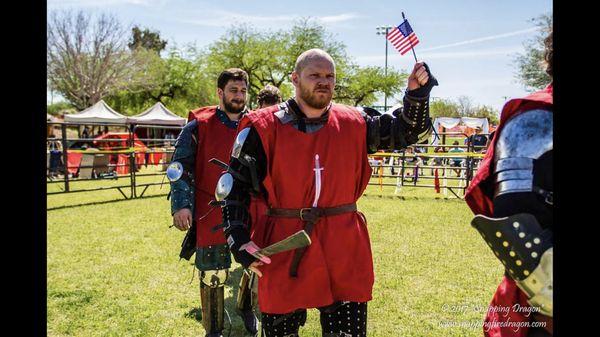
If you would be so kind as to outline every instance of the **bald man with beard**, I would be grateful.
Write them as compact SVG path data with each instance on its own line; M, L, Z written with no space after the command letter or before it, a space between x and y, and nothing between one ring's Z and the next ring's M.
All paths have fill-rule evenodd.
M430 91L437 82L423 62L417 63L409 77L403 107L391 114L371 116L356 108L332 102L336 80L335 62L329 54L319 49L311 49L298 56L291 78L297 96L280 104L246 115L240 120L228 170L222 174L217 186L216 198L221 201L225 236L235 260L258 275L258 301L262 315L262 336L298 336L299 327L305 323L307 308L319 308L323 336L367 336L367 302L372 299L374 276L371 249L365 216L356 210L356 202L367 186L371 173L367 155L378 150L398 150L428 138L432 129L428 103ZM249 252L279 241L303 229L311 236L311 246L274 255L269 260L258 260ZM268 206L266 221L253 222L248 211L251 195L263 195Z

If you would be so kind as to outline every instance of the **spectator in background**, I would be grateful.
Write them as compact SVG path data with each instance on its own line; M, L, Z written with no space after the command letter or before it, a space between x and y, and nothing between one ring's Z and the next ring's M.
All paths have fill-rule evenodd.
M488 137L485 135L481 134L483 128L479 127L475 127L475 133L468 137L468 142L472 145L473 151L473 152L480 153L485 151L486 144L488 143Z
M109 129L107 125L106 127L105 125L104 130L102 134L104 135L109 133Z
M164 138L165 142L165 146L174 146L176 138L175 137L171 132L166 132Z
M49 159L48 168L49 172L48 173L50 178L58 176L59 170L63 166L62 157L62 151L63 149L62 144L56 137L52 132L47 141L47 150L48 148L50 158Z
M258 93L258 103L259 109L265 108L282 102L282 98L280 90L276 87L268 84Z
M459 168L463 166L464 159L461 158L463 157L451 157L450 160L450 166L455 167L459 167ZM462 153L466 151L462 148L459 148L459 142L454 140L453 145L454 147L447 152L452 153ZM460 176L462 170L458 169L454 169L454 172L458 175L456 176Z
M82 138L90 138L90 130L88 126L85 126L82 132L81 137Z
M443 157L434 157L433 160L433 166L443 166L445 158ZM445 152L443 147L441 146L439 146L434 149L434 154L444 153ZM433 177L435 168L432 168L431 170L431 174Z

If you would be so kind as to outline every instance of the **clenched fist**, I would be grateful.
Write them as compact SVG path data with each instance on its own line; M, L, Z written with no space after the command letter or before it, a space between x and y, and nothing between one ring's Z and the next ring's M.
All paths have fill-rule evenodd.
M174 213L173 216L173 225L179 229L179 230L184 231L189 229L192 223L192 214L190 209L186 208L182 208Z
M414 90L424 86L428 82L429 78L429 74L425 66L424 62L421 61L416 63L408 79L408 90Z

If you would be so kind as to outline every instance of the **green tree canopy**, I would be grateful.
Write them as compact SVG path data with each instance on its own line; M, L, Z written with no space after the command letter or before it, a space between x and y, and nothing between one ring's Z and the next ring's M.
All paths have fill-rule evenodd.
M524 43L525 51L523 54L518 54L515 59L517 66L516 79L523 85L525 89L533 91L541 89L551 82L551 78L545 71L546 66L544 60L544 40L548 35L552 28L553 21L551 14L545 14L531 20L539 29L538 34Z
M434 119L438 117L468 117L487 118L490 123L497 124L499 120L499 116L498 111L489 106L483 105L475 105L469 97L465 96L461 96L455 100L447 99L434 99L430 104L430 116Z
M162 58L153 51L147 51L139 56L147 59L148 66L144 71L137 74L139 77L136 81L138 85L127 90L122 90L106 98L107 103L117 110L127 115L137 114L159 101L176 114L186 117L188 112L195 107L218 103L216 96L216 80L207 74L204 58L194 47L188 46L183 50L178 50L176 46L170 49L166 57Z
M132 27L132 34L131 39L128 45L131 50L134 50L140 48L144 48L148 50L153 50L158 53L164 50L167 44L167 41L160 38L160 33L157 31L150 31L150 29L146 28L142 30L137 26Z
M389 68L387 78L381 67L361 67L353 63L346 53L344 44L336 40L320 25L307 18L297 21L290 30L259 32L247 26L243 25L231 28L218 40L208 47L207 58L207 69L215 79L223 69L234 67L241 68L248 73L250 82L249 89L250 102L251 106L255 102L257 93L266 85L270 84L278 87L281 91L284 98L292 97L294 90L289 78L294 68L297 57L303 52L309 49L318 48L325 50L331 55L336 63L337 86L334 100L341 103L369 105L376 101L376 94L387 92L390 96L398 92L405 83L407 76Z

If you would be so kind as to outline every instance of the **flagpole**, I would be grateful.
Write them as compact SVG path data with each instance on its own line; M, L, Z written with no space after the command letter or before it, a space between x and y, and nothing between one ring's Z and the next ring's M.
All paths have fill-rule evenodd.
M415 61L415 63L419 62L417 60L416 53L415 53L413 44L410 42L409 42L411 46L411 48ZM406 21L405 15L403 11L402 13L402 16L405 21Z

